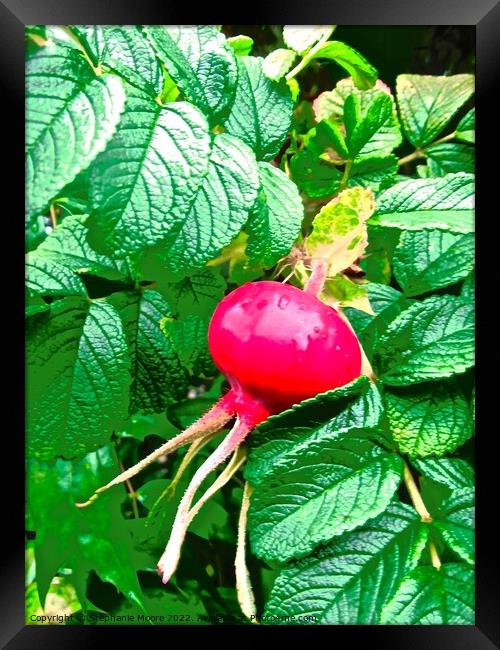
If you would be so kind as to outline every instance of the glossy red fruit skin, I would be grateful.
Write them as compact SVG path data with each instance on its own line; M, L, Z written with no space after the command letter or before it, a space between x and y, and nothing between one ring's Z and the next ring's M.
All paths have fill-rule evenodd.
M271 281L260 281L243 285L226 296L218 305L211 319L208 335L209 350L215 363L230 383L236 398L244 407L249 397L259 402L271 413L277 413L319 393L345 385L361 374L361 350L356 336L335 310L311 295L293 286Z

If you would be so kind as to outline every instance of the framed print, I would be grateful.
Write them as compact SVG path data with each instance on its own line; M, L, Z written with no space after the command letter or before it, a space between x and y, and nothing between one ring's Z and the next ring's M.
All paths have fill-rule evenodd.
M481 458L493 455L483 434L496 420L480 411L494 406L494 382L476 382L475 365L495 335L488 316L476 318L476 285L485 288L490 277L484 266L496 257L480 244L492 168L476 161L476 100L478 104L478 156L489 145L496 121L482 107L493 108L499 8L492 2L453 10L440 1L423 8L405 2L376 9L361 2L323 12L290 6L281 16L275 7L258 11L260 24L193 24L172 12L77 5L20 7L4 2L3 76L12 108L13 161L26 142L20 189L25 199L24 354L25 438L19 451L25 464L24 502L13 504L13 518L25 514L24 563L17 542L6 567L4 646L11 649L45 641L87 644L111 627L132 635L167 626L185 635L216 627L247 627L255 635L334 626L345 639L367 635L386 647L494 648L499 639L488 505L495 492ZM481 442L475 445L476 420Z

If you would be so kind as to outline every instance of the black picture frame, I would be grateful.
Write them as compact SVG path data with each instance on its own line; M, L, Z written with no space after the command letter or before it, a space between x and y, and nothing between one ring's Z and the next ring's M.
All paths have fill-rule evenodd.
M492 232L498 183L496 168L487 161L488 151L498 151L498 143L494 142L500 55L500 4L494 0L454 1L444 0L388 0L382 3L364 0L307 3L295 1L285 5L251 2L252 15L235 16L234 9L218 12L214 7L193 11L189 15L178 6L167 6L150 0L111 2L100 0L0 0L0 75L2 104L8 115L4 119L4 159L9 160L4 173L6 194L12 205L3 216L20 248L24 245L24 232L19 214L24 190L24 163L22 151L24 128L24 26L30 24L144 24L209 23L223 14L226 22L268 24L431 25L471 25L476 27L477 177L477 225L478 323L481 333L477 338L477 429L480 442L477 447L477 513L476 626L343 626L331 631L311 627L293 628L294 640L300 643L323 631L332 635L328 643L364 642L375 648L478 650L500 647L500 606L498 570L498 542L495 536L497 483L492 438L498 437L498 420L495 407L495 381L485 377L487 367L500 366L498 352L493 359L491 342L499 335L490 311L497 239ZM0 646L9 649L69 647L75 648L117 642L116 635L126 634L128 643L144 642L144 633L157 635L160 643L171 643L176 631L186 640L194 633L203 633L207 644L218 627L189 628L168 628L168 637L161 628L128 627L26 626L24 620L24 547L22 531L24 512L24 419L22 412L24 389L23 365L24 351L23 329L9 325L10 334L19 332L19 348L8 345L10 353L20 353L9 366L9 376L16 376L16 382L9 381L5 391L9 414L14 404L19 414L18 422L5 428L5 437L15 441L6 453L16 461L7 463L14 473L11 479L3 478L2 514L6 526L3 535L11 543L1 555L0 610ZM245 628L248 639L290 634L290 627L249 626ZM17 256L9 272L24 284L22 256ZM22 319L22 290L20 285L18 313ZM9 294L17 293L16 283L12 283Z

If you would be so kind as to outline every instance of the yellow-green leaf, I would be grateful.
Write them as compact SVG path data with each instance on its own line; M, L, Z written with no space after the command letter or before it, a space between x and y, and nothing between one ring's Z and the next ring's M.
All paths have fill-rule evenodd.
M307 253L312 257L324 259L328 264L328 275L332 277L353 264L363 253L368 243L366 221L372 215L375 208L374 196L371 190L359 187L345 190L323 207L314 220L312 233L306 240Z
M351 307L371 315L375 317L375 313L370 305L367 289L367 285L358 284L341 274L325 282L325 288L321 296L322 301L336 308L339 304L342 307Z

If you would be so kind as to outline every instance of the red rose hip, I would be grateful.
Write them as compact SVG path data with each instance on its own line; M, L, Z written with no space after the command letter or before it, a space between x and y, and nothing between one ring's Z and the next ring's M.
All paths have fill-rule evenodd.
M216 364L229 381L237 399L254 398L273 414L316 394L347 384L361 374L361 350L356 336L336 311L313 296L293 286L271 281L262 281L244 285L233 291L220 302L211 319L208 338L210 352Z

